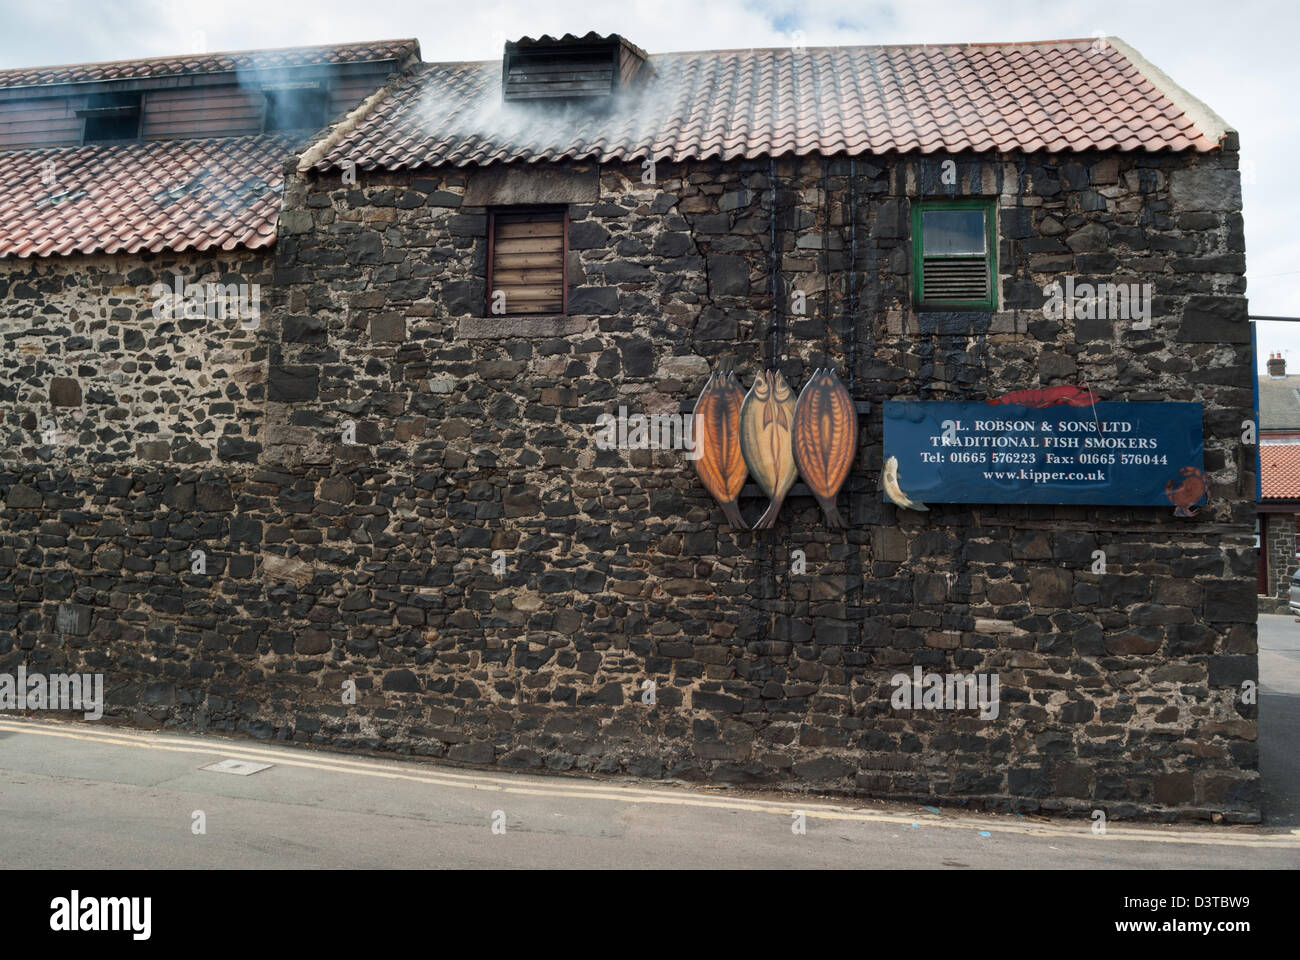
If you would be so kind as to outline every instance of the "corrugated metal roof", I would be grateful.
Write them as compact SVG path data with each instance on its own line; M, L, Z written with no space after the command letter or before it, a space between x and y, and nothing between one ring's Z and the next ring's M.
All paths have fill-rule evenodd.
M1222 130L1198 128L1194 119L1214 116L1159 75L1155 83L1133 62L1142 58L1120 41L1066 40L1039 43L712 51L651 56L655 74L604 112L543 112L532 106L501 103L501 62L423 64L314 165L323 171L350 159L363 169L587 159L606 162L624 159L752 158L766 155L961 151L1206 150L1216 149Z
M616 42L628 48L644 60L648 58L648 53L618 33L602 35L593 30L582 36L567 33L560 37L553 37L548 34L544 34L536 38L525 36L506 45L522 48L563 46L570 44L585 44L597 42Z

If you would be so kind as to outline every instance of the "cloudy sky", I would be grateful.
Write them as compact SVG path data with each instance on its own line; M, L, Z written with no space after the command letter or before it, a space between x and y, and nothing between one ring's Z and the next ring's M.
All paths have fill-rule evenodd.
M406 37L419 39L424 60L498 59L504 40L544 33L619 32L652 53L681 50L760 47L790 44L797 31L807 45L1021 41L1114 35L1123 38L1228 121L1241 137L1251 314L1300 317L1300 211L1291 171L1300 153L1300 113L1293 98L1300 92L1300 56L1293 50L1300 14L1295 0L1160 0L1099 0L1086 4L1044 0L904 0L872 3L855 0L531 0L379 0L44 0L6 4L5 30L0 33L0 68L170 55L204 49L209 51ZM1260 325L1260 354L1281 349L1300 371L1300 323Z

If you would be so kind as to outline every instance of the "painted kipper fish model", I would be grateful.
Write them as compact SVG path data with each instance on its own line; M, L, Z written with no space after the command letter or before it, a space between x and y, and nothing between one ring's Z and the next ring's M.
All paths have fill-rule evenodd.
M858 431L857 415L851 395L832 369L817 369L800 393L794 416L792 434L794 459L805 483L821 505L830 528L842 528L844 524L836 506L836 498L852 466L856 451Z
M798 476L792 443L792 433L796 403L794 393L779 371L767 370L759 373L743 402L740 413L740 445L744 461L750 473L770 499L768 508L754 525L756 529L767 529L774 525L785 498Z
M696 471L704 485L718 503L731 526L736 529L748 528L738 508L738 498L746 478L746 464L741 451L740 416L744 393L733 372L718 372L710 376L701 393L694 410L694 426L697 457L694 461Z
M881 482L883 490L891 501L901 507L917 511L928 512L928 507L923 503L911 500L902 490L899 484L898 463L897 458L891 456L885 462Z

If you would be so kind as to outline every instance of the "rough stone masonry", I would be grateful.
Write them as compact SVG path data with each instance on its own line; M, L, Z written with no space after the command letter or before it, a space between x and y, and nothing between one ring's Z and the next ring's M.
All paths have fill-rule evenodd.
M570 204L569 316L507 319L486 314L487 210L495 186L477 190L472 169L290 177L274 256L63 257L1 264L0 667L106 673L108 714L137 725L168 725L524 769L657 777L1012 809L1254 822L1259 816L1255 705L1241 692L1256 675L1253 449L1241 443L1252 400L1236 138L1223 150L1199 154L980 155L659 163L656 183L641 182L641 164L553 165L552 172L594 183L592 199ZM1015 389L1085 383L1107 400L1202 402L1211 501L1192 521L1158 508L933 505L928 515L899 511L879 494L884 399L986 399ZM836 366L861 406L858 460L839 502L850 529L827 531L813 499L794 496L771 534L731 530L679 451L597 450L594 425L601 413L688 411L710 370L734 367L745 384L772 363L798 388L816 366ZM910 203L940 195L997 197L1002 311L923 314L910 310ZM247 332L233 319L157 320L147 290L176 276L263 285L262 326ZM1151 329L1106 320L1044 318L1043 287L1064 277L1155 285ZM1002 694L999 714L892 709L890 677L919 667L941 673L996 673ZM794 290L806 293L805 316L786 308ZM943 183L943 161L956 161L958 184ZM751 522L765 501L741 500Z

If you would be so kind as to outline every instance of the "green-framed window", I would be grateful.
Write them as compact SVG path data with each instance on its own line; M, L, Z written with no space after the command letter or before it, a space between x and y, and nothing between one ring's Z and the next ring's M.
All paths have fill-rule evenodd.
M913 309L967 309L993 311L997 305L997 246L995 222L996 208L993 199L919 200L912 205Z

